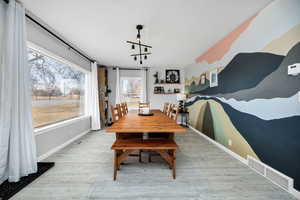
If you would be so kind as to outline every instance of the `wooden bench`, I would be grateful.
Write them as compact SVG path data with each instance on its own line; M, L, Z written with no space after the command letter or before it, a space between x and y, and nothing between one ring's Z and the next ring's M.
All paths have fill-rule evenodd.
M172 174L174 179L176 178L176 150L180 148L178 146L176 143L173 139L149 139L145 140L141 139L127 139L129 140L121 139L117 139L112 146L111 149L115 151L114 156L114 160L113 179L116 180L117 172L120 166L121 162L133 152L133 151L138 150L152 150L158 152L164 160L165 160L172 170Z

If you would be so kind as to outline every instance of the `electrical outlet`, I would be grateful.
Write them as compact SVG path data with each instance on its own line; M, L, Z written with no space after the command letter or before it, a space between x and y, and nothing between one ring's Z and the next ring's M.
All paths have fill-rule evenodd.
M230 138L228 141L228 145L231 146L232 146L232 140Z

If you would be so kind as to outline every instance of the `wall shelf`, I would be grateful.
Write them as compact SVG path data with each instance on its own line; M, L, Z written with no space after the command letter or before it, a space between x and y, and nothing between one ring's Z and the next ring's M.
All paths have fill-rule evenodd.
M178 93L171 92L159 93L155 93L154 91L154 94L169 95L176 94L180 94Z
M154 83L154 85L181 85L181 83Z

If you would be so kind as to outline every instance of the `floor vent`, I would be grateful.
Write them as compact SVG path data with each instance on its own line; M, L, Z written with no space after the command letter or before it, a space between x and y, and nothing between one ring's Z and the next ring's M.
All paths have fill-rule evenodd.
M293 179L283 174L268 166L254 158L248 155L247 159L248 161L248 166L267 178L271 181L284 189L288 191L291 191L293 188Z
M254 158L250 156L248 156L248 166L256 171L262 175L265 176L265 165L264 165L260 162L258 161Z
M266 170L266 177L286 190L291 191L289 190L293 188L293 179L284 175L279 172L278 172L271 168L267 167Z

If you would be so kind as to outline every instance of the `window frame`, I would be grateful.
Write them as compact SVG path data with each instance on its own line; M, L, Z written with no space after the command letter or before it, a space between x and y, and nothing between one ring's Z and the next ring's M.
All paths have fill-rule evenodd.
M39 127L34 128L34 131L35 135L39 135L46 132L75 123L80 121L86 119L90 118L90 114L89 112L88 105L89 97L88 99L90 88L90 82L91 72L83 68L78 65L71 62L62 57L55 54L31 42L27 41L27 48L31 49L64 64L65 64L73 69L81 72L85 74L85 91L84 104L85 102L84 114L80 116L71 118L56 122L52 123Z

